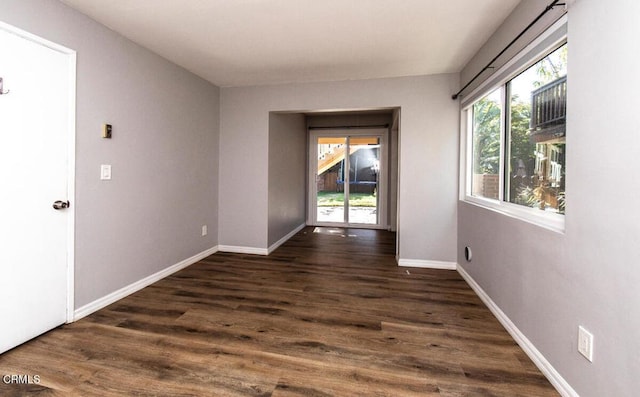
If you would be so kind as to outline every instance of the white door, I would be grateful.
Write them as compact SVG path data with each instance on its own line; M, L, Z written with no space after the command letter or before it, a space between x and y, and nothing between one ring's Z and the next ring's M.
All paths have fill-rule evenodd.
M52 44L32 38L24 38L5 25L0 25L0 75L3 92L0 99L0 354L67 321L68 294L71 287L68 283L71 259L69 255L72 208L53 209L54 202L71 200L69 178L71 170L70 164L71 132L73 127L71 95L75 95L72 80L75 68L75 55L52 48Z

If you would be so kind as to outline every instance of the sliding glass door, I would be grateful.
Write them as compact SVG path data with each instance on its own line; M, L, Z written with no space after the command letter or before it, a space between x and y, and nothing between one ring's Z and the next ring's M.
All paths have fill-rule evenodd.
M350 226L375 228L386 227L385 204L386 194L386 129L344 131L330 130L312 130L310 134L310 147L309 222L316 225Z
M341 223L345 222L346 209L344 185L345 172L345 154L347 150L347 137L342 136L336 137L319 136L315 138L317 162L315 168L316 193L315 202L316 206L315 210L317 222L326 223Z

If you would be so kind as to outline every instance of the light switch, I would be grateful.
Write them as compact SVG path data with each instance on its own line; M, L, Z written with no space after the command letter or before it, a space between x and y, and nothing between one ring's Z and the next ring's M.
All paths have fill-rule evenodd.
M103 165L105 164L101 165L101 180L111 180L111 165Z

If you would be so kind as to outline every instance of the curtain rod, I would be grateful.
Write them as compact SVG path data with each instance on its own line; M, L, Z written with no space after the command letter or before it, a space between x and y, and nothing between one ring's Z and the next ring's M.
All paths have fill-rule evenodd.
M456 100L464 90L470 86L482 73L489 69L493 68L492 64L501 56L535 24L548 12L557 6L562 6L567 3L559 3L559 0L555 0L547 6L544 10L508 44L479 72L462 88L456 94L452 95L452 99Z
M353 126L328 126L308 127L309 130L316 130L337 129L358 129L379 128L389 128L389 124L381 124L377 125L373 125Z

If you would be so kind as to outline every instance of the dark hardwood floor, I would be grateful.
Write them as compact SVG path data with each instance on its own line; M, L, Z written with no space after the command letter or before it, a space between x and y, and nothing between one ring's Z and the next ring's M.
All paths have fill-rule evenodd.
M384 231L345 229L323 229L321 234L307 227L268 257L218 253L77 322L62 326L0 356L0 374L39 375L40 384L22 385L0 383L0 395L89 396L157 395L162 396L473 396L558 396L556 391L455 271L398 268L395 261L395 234Z

